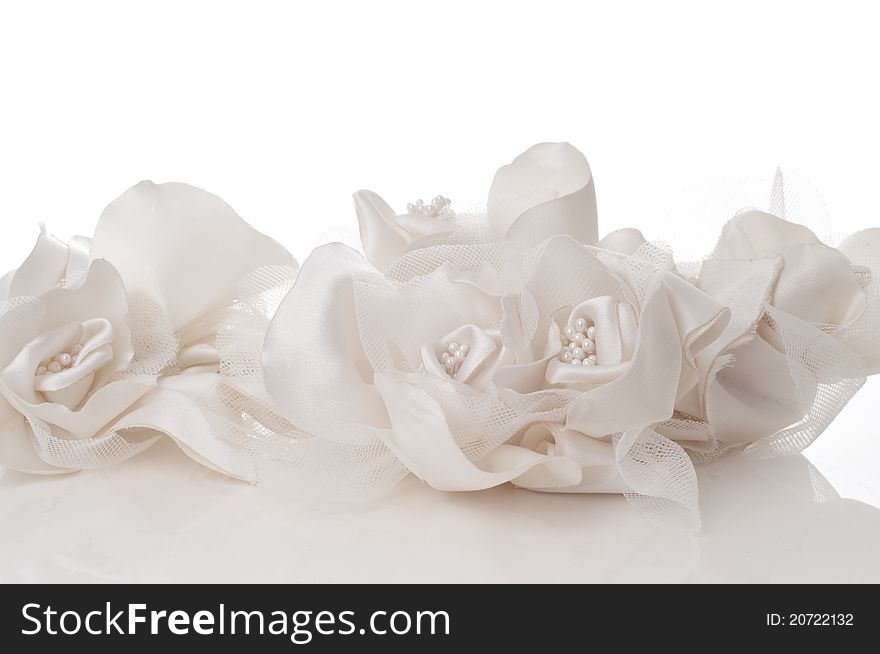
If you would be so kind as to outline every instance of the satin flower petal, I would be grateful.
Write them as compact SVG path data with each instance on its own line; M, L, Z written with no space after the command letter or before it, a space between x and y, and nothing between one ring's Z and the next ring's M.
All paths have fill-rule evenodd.
M395 224L395 211L377 194L368 190L362 190L355 193L353 197L364 252L367 260L379 270L385 271L399 256L405 253L412 238Z
M118 269L128 291L145 294L159 301L175 330L214 310L225 306L235 299L232 294L241 278L258 267L268 265L289 265L294 261L289 253L275 241L251 228L220 198L198 188L178 183L155 184L146 180L131 188L107 207L100 218L92 244L92 260L106 258Z
M576 462L542 455L528 449L505 445L495 448L484 458L476 462L470 461L457 445L439 405L416 386L395 380L385 375L376 375L376 384L388 409L393 429L386 434L386 443L414 474L439 490L458 491L486 489L528 474L533 468L546 466L552 470L552 477L564 486L579 483L581 476L580 466Z
M554 235L565 234L582 243L595 244L598 240L598 233L595 190L590 167L582 153L568 143L543 143L533 146L497 172L489 192L488 209L489 227L496 238L505 238L529 245L536 244Z

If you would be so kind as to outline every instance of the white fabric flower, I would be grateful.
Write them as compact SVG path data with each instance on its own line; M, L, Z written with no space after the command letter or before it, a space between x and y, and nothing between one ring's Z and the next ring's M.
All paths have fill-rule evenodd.
M810 229L757 209L740 213L725 225L715 249L707 260L736 261L775 258L780 261L780 271L772 286L768 300L772 306L812 324L826 328L846 327L859 318L866 310L866 296L857 274L865 270L854 266L841 251L825 245Z
M583 471L580 483L568 486L542 478L543 487L565 492L626 492L643 510L667 523L671 518L688 531L698 525L696 476L686 450L700 445L708 436L675 428L675 405L698 381L696 358L727 328L729 310L663 267L604 251L591 251L568 238L557 237L544 244L527 286L537 303L537 327L526 349L532 357L523 357L515 364L499 370L494 381L507 392L534 399L561 394L569 400L565 423L536 423L522 436L521 446L579 462Z
M651 487L630 461L636 452L669 450L650 472L694 472L683 450L648 427L672 417L675 401L696 379L691 367L695 357L726 325L727 311L686 282L661 271L644 302L607 265L570 237L560 236L531 249L514 243L442 246L414 251L395 262L385 276L378 273L356 253L340 245L327 245L313 252L268 328L262 357L267 392L287 420L310 434L343 434L348 424L368 427L414 473L440 490L473 490L511 481L527 488L640 493L692 505L696 486L667 492L656 483ZM554 425L546 434L568 433L568 443L589 438L611 468L600 473L609 483L597 483L598 468L593 458L580 458L577 449L517 442L525 429L534 424ZM563 338L567 326L581 327L595 338L596 364L591 366L562 362ZM297 389L305 373L313 392L327 400L319 407Z
M213 436L195 400L215 382L219 356L212 345L224 311L234 302L236 282L249 271L263 264L289 264L293 261L283 248L250 228L216 197L187 185L140 183L105 209L92 240L76 237L68 246L42 232L33 251L21 267L5 276L0 284L3 295L0 310L0 465L29 472L54 472L105 465L128 458L152 444L161 433L170 434L189 453L205 463L237 475L234 451Z
M556 473L574 482L580 476L577 466L503 443L524 423L522 416L502 416L495 422L491 412L503 410L487 385L491 369L507 357L499 335L504 311L502 299L472 284L447 266L399 285L388 281L353 251L339 244L318 247L304 264L297 279L268 328L262 357L267 392L288 421L309 434L338 439L348 432L367 438L377 437L412 471L439 489L450 490L474 490L509 481L540 465L563 468ZM464 348L456 366L446 368L441 354L456 354ZM297 392L305 370L311 394ZM470 421L467 429L455 430L455 421ZM312 393L325 399L318 407L310 398Z
M725 334L702 353L698 363L701 378L697 387L677 405L682 412L704 421L724 448L749 445L750 451L768 454L800 450L815 439L864 381L864 368L857 347L867 334L877 335L876 300L871 300L871 276L868 268L852 263L843 252L825 245L807 228L762 211L750 210L739 213L725 225L715 250L702 264L695 284L711 296L732 309L732 319Z
M54 472L70 466L78 456L86 463L96 463L103 451L128 456L143 448L143 439L126 440L113 436L97 440L100 431L139 400L154 384L153 375L121 375L142 352L136 351L127 317L130 305L119 272L107 261L96 261L89 266L87 242L79 238L72 249L43 232L33 252L19 269L9 275L8 295L0 305L0 342L4 343L0 357L0 417L3 423L0 440L0 465L30 472ZM169 364L175 350L166 348L160 366ZM78 441L73 449L65 447L67 439Z
M590 168L583 154L567 143L543 143L534 146L497 171L489 192L486 215L476 220L459 220L446 204L446 198L438 197L432 205L410 205L406 213L398 214L376 193L365 190L355 193L354 199L364 251L369 262L383 272L400 256L409 250L425 247L451 239L474 242L508 240L527 245L535 245L556 234L566 234L583 243L594 244L598 241L595 189Z

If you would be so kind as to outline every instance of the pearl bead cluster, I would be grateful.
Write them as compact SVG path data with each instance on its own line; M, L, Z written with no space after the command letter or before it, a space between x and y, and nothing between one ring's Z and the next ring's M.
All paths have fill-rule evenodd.
M455 374L469 351L469 347L465 344L459 344L455 342L450 342L447 349L439 354L438 359L443 366L447 374L451 375Z
M589 325L585 319L579 317L575 322L574 328L566 326L561 337L563 347L559 357L562 362L578 366L592 366L597 364L595 334L595 326Z
M440 195L434 198L430 204L426 204L422 199L418 199L415 203L409 203L407 206L408 213L424 215L432 217L444 217L452 213L451 206L451 200Z
M56 355L51 359L41 362L36 371L36 375L40 376L51 373L57 373L65 369L72 367L75 361L75 357L81 352L82 346L77 344L68 352L63 352Z

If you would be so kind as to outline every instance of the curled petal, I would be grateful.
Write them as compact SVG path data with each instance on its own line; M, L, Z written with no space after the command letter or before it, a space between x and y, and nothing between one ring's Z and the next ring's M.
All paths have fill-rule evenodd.
M815 324L837 327L849 325L863 314L866 308L866 297L849 260L837 250L821 245L803 245L784 249L780 253L784 261L783 268L773 295L772 304L783 311Z
M385 435L385 443L412 472L438 490L458 491L486 489L509 481L514 481L538 467L547 467L549 471L542 478L551 479L563 486L578 484L581 478L580 465L575 461L543 455L528 449L511 445L499 445L476 463L466 457L452 435L441 408L428 394L411 384L393 379L386 375L376 375L376 384L389 411L392 427Z
M216 429L198 403L198 398L214 391L218 376L209 372L171 376L161 381L158 387L147 394L113 425L113 430L121 435L134 434L145 431L165 435L173 439L184 452L202 465L238 478L249 479L253 477L253 463L238 444L229 442L218 436Z
M740 214L728 222L710 259L750 260L778 256L783 260L782 270L770 301L772 305L812 323L834 327L848 325L857 319L866 309L866 298L850 261L840 252L825 245L806 227L760 211L748 211Z
M200 189L181 183L154 184L146 180L131 188L106 208L101 217L92 244L92 259L106 258L117 267L129 292L144 293L160 302L175 330L179 329L211 311L224 307L235 299L235 288L244 275L261 266L291 264L293 260L282 246L250 227L221 199Z
M362 190L355 193L353 197L359 225L361 240L367 260L379 270L385 270L400 256L406 252L411 239L404 230L395 225L395 211L377 194L368 190Z
M677 399L682 397L700 381L698 358L722 338L731 322L732 314L730 308L719 303L708 295L675 275L665 275L663 279L671 309L675 318L682 347L683 361L682 375L678 383Z
M102 433L116 420L132 408L136 402L155 386L155 380L150 377L118 380L105 385L93 393L82 406L74 410L58 403L27 404L22 402L18 406L23 413L69 433L74 438L89 438Z
M802 401L800 394L814 396L816 388L814 379L811 389L797 387L788 366L785 354L774 348L762 338L757 338L732 350L734 364L721 369L708 387L706 395L706 409L709 423L714 428L719 440L725 443L747 443L772 434L798 421L805 415L809 404Z
M806 227L761 211L751 210L739 214L725 224L718 242L710 258L723 259L747 259L764 258L784 248L794 245L822 245L820 241L813 232Z
M701 351L697 357L697 367L700 371L699 390L701 396L719 368L719 359L734 348L750 341L756 333L758 323L763 317L782 268L782 258L774 258L743 261L727 260L708 260L703 263L697 284L700 289L730 311L730 320L721 336ZM704 408L695 408L694 413L704 415Z
M560 479L553 483L546 479L540 479L540 485L536 485L534 479L517 479L516 485L536 490L551 489L556 492L578 493L582 492L605 493L624 493L631 490L620 476L612 443L607 440L593 438L577 432L566 429L561 424L547 423L537 423L526 430L520 443L521 446L546 454L562 457L575 461L582 467L582 477L580 483L563 487Z
M19 296L39 296L57 287L64 278L68 262L68 246L47 233L45 228L41 226L41 232L32 251L19 268L13 272L9 282L8 297Z
M642 233L638 229L632 228L624 228L615 231L607 235L599 242L598 248L629 256L633 255L647 242Z
M526 244L536 244L554 235L567 234L582 243L595 244L598 240L598 226L594 183L589 165L582 153L568 143L543 143L534 146L516 158L511 164L501 167L495 175L488 197L488 217L490 230L498 238L506 238Z
M623 431L635 424L653 424L671 416L682 365L682 354L677 326L664 291L650 293L640 317L640 340L632 361L623 375L595 389L580 395L570 406L566 427L591 436L599 437Z

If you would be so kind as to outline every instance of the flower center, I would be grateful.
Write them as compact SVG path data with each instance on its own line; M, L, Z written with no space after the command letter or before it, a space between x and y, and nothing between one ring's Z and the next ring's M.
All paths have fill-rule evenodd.
M425 215L431 217L447 218L452 216L453 212L451 208L451 200L440 195L434 198L430 204L426 204L422 199L418 199L415 203L409 203L407 206L408 213L412 214Z
M438 356L438 360L450 376L455 374L458 370L469 351L468 345L451 342L445 351L441 352Z
M566 326L561 335L562 349L559 358L562 362L577 366L583 365L588 366L596 365L597 361L596 352L595 327L592 323L588 323L584 318L578 318L573 326Z
M70 348L69 352L62 352L47 360L40 363L36 371L36 376L58 373L75 365L77 355L82 351L82 344L77 344Z
M40 355L29 358L28 365L33 365L33 391L51 394L50 401L60 393L66 394L64 404L68 405L71 397L81 395L80 391L87 390L98 371L114 359L113 349L114 331L112 324L106 319L99 318L64 325L39 336L24 349L21 355L26 357L30 353Z

